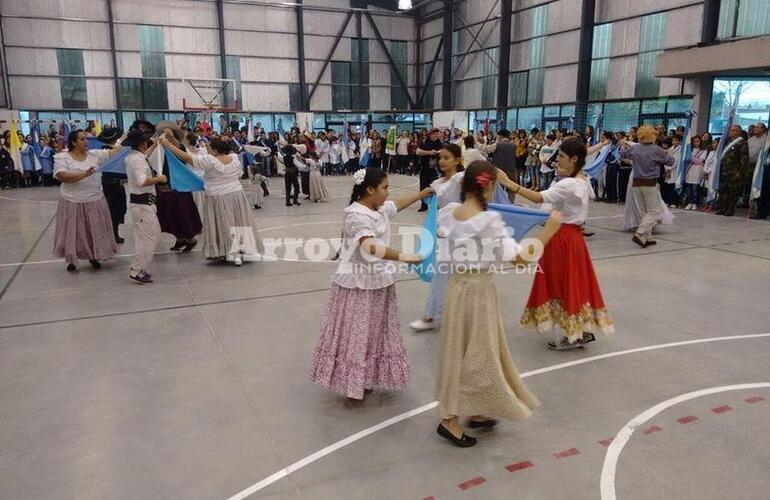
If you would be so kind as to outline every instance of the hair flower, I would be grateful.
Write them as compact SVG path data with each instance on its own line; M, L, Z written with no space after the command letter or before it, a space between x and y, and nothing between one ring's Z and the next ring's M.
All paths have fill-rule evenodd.
M361 168L355 172L353 176L353 180L355 185L360 185L363 183L366 176L366 168Z
M492 176L487 172L482 172L476 176L475 182L481 187L485 189L489 186L492 181Z

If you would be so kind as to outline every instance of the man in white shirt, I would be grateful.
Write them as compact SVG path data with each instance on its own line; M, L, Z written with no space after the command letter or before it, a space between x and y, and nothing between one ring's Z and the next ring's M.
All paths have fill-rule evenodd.
M165 175L156 175L151 169L146 156L149 150L149 141L152 133L139 130L132 130L121 145L132 148L125 161L129 192L130 210L133 221L133 229L135 254L129 277L136 282L142 284L153 283L151 277L145 270L152 260L156 245L160 236L161 230L157 216L156 201L156 184L164 184L169 181Z
M409 153L408 148L410 141L409 132L405 130L401 134L396 140L396 158L397 170L399 174L404 174L407 172L408 168Z

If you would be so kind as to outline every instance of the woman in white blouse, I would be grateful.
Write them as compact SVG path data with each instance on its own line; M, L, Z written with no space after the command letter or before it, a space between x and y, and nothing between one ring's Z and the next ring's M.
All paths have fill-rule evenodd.
M61 182L59 203L57 208L54 253L56 257L64 258L67 263L67 271L76 272L79 259L88 259L93 268L98 269L102 266L99 261L110 259L116 254L117 250L109 209L102 190L101 177L98 167L118 152L123 147L118 146L110 150L88 150L86 134L81 130L73 130L67 138L67 151L54 156L54 177Z
M162 145L180 159L203 173L205 196L203 214L203 253L208 260L225 259L232 261L236 265L241 265L243 261L242 255L246 253L263 253L263 248L247 196L240 182L242 168L229 143L217 138L210 141L207 154L192 155L176 147L167 137L163 136L160 141Z

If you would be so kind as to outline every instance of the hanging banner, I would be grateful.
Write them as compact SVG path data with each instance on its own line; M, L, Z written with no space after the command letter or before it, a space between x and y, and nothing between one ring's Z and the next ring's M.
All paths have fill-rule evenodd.
M391 155L396 155L396 144L397 126L391 126L388 133L386 143L386 148L385 153Z

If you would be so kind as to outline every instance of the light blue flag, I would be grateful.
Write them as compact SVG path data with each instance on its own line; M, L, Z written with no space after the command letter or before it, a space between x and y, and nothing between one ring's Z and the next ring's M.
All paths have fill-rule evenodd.
M490 203L489 208L501 214L503 221L507 227L513 231L512 235L517 241L521 241L526 234L536 225L543 223L549 218L550 213L545 211L509 204L504 204Z
M692 158L692 150L690 133L691 129L693 114L692 110L685 113L686 117L685 128L683 139L682 152L677 168L676 190L678 195L682 194L685 185L686 173Z
M606 161L609 156L613 151L618 149L617 146L608 145L602 148L602 149L592 164L584 168L583 171L593 179L597 179L601 175L604 165Z
M64 120L62 126L62 135L66 141L71 131L71 128L68 122L69 121Z
M761 197L763 180L765 175L765 171L768 167L768 162L770 154L770 135L760 155L756 164L753 176L751 191L751 199L756 199Z
M359 161L359 165L362 169L363 168L367 167L370 157L369 149L367 147L364 152Z
M603 114L599 114L596 118L594 128L592 139L592 144L597 144L600 142L601 138L603 123Z
M413 267L420 280L424 282L431 282L435 273L436 259L436 252L438 221L437 217L438 207L437 197L434 195L427 200L428 209L423 228L420 234L417 253L423 256L423 260L418 264Z
M170 151L165 151L165 157L168 164L168 169L170 177L170 181L171 189L178 192L189 192L204 191L204 185L203 180L174 155Z
M105 144L100 141L95 137L87 137L87 149L90 150L101 150Z
M98 170L101 172L106 172L118 174L126 174L125 159L132 149L124 146L118 153L101 165Z
M512 205L509 199L508 194L505 188L497 181L494 197L494 203L499 204L503 204Z
M709 175L709 181L707 198L707 202L714 202L719 191L719 180L721 169L721 164L723 157L723 153L729 141L729 132L733 125L735 118L735 108L730 108L728 114L728 118L716 152L716 159L713 170Z

